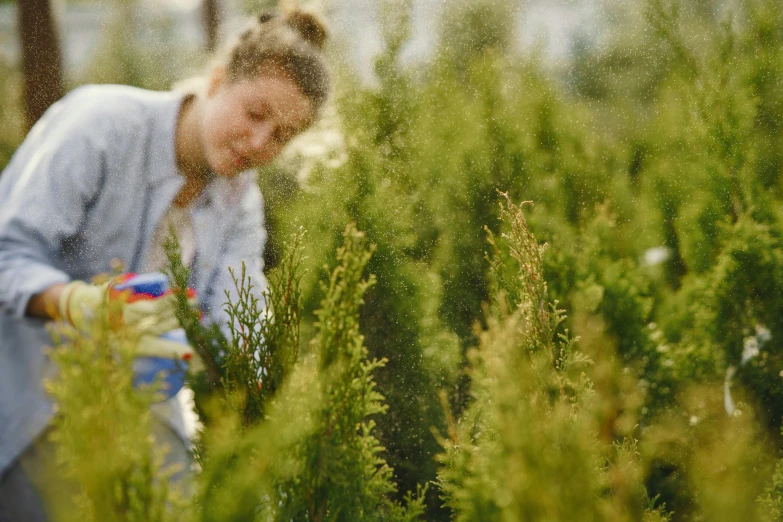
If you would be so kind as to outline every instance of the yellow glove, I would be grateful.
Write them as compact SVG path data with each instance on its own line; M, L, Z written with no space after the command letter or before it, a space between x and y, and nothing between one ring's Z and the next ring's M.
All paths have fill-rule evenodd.
M59 300L58 307L60 316L76 328L88 333L98 319L99 312L108 314L109 325L113 327L121 325L138 335L136 356L161 358L187 362L193 372L204 368L197 354L188 343L175 316L176 296L169 292L153 297L143 292L134 293L129 290L120 290L124 284L143 276L132 274L125 274L99 285L76 281L65 286ZM190 306L196 306L195 291L188 290ZM163 274L148 274L147 283L151 283L148 276L164 278Z
M98 286L81 281L73 281L65 286L59 298L58 309L60 316L77 329L83 331L89 331L97 319L98 311L103 307L108 307L110 312L110 324L120 323L143 335L157 335L180 327L175 315L175 296L170 294L154 299L127 302L122 293L111 292L113 280Z

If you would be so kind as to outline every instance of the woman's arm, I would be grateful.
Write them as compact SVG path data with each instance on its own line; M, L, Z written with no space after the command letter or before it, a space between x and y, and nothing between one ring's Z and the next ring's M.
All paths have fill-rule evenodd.
M94 118L83 121L74 107L64 110L60 101L40 120L16 152L0 178L0 311L19 318L29 315L51 317L46 308L57 304L53 297L59 291L51 288L69 282L72 278L56 262L64 240L75 235L81 226L88 206L100 188L104 169L103 146L95 141L104 138L93 129Z

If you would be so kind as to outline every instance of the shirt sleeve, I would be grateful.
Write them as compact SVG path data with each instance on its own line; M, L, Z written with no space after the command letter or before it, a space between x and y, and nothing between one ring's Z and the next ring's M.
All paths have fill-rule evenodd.
M78 233L88 207L98 193L104 169L103 155L95 140L74 115L60 108L44 118L35 126L0 177L0 311L20 318L24 316L30 297L56 283L68 282L71 278L64 270L56 268L56 261L64 241Z
M246 267L246 276L250 277L254 292L259 298L268 285L263 272L263 249L267 238L263 220L263 204L261 195L254 179L251 178L238 208L238 216L228 231L226 241L215 282L207 307L211 320L218 324L226 337L229 338L228 317L224 309L227 290L232 302L237 302L238 295L234 281L228 269L232 268L237 278L241 278L242 262Z

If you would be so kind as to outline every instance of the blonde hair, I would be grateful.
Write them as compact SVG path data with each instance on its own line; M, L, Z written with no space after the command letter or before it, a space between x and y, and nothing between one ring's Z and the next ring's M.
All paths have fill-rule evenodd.
M263 74L266 68L278 68L288 75L306 97L311 100L316 111L322 107L328 97L329 91L329 72L324 55L323 49L327 36L325 25L313 14L298 10L293 10L283 13L265 12L256 17L245 30L212 60L212 69L223 68L229 81L235 81ZM204 76L185 80L175 85L174 89L192 94L199 92L206 82Z
M266 67L278 67L284 71L313 103L316 109L320 108L328 97L329 89L329 73L323 53L323 49L327 35L325 27L315 15L297 10L293 10L283 14L268 12L260 14L251 26L243 31L216 63L224 67L230 81L252 77L263 72Z

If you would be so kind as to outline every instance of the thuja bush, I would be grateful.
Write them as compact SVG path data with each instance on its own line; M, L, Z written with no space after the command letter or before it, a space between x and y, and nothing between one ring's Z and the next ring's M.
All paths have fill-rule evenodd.
M134 389L132 363L138 336L127 329L109 328L109 307L105 305L97 314L104 319L97 321L87 336L62 326L54 331L55 347L49 355L59 369L58 377L48 384L48 390L58 406L54 427L44 434L54 447L45 458L48 467L47 479L52 481L47 489L52 498L44 497L52 510L53 520L118 521L169 521L180 520L187 504L182 482L170 484L171 476L185 472L182 468L166 463L165 449L157 444L152 435L156 430L150 406L156 398L159 384L141 389Z
M375 423L371 416L384 413L386 408L381 402L383 398L375 389L372 372L385 364L386 360L368 359L363 337L359 331L359 309L366 291L374 282L374 278L363 279L364 270L371 256L363 235L350 226L346 229L344 245L337 250L338 267L332 273L321 308L317 313L316 334L313 342L316 353L323 403L316 415L314 432L298 449L305 465L301 473L282 487L280 520L415 520L422 511L423 497L413 500L409 491L407 505L403 507L389 498L396 488L392 479L392 471L381 455L383 449L373 434Z
M379 58L376 69L383 80L379 90L348 90L337 99L337 108L347 136L344 163L336 165L325 162L316 166L302 187L295 190L285 205L278 207L282 238L290 228L303 225L310 231L305 266L308 272L302 282L304 315L309 317L323 299L327 274L320 268L324 263L332 264L345 222L354 220L376 249L366 269L375 276L375 284L367 290L360 325L370 357L389 361L375 373L378 387L389 407L385 415L377 416L377 436L388 452L389 464L393 467L400 501L406 492L435 479L438 445L431 433L431 427L444 428L444 415L437 396L440 389L453 390L459 373L460 354L456 336L446 328L438 313L442 292L441 276L431 263L439 223L427 203L429 178L419 175L419 151L411 134L420 102L413 89L412 78L398 63L404 33L388 26L386 34L389 49ZM439 502L431 491L429 507L437 511ZM313 329L312 321L305 321L302 331Z
M232 394L239 396L242 400L241 411L245 424L250 424L264 418L263 407L277 391L297 361L300 341L301 299L299 286L301 255L300 248L303 235L300 230L291 239L278 267L269 274L268 287L259 294L254 289L254 282L247 276L244 262L239 279L229 267L235 281L237 292L236 301L229 299L226 306L231 344L224 361L225 372L223 382Z
M190 305L187 292L191 273L181 262L181 249L176 236L172 234L164 244L168 261L167 272L174 288L177 318L204 365L205 371L189 375L189 383L196 393L196 406L202 416L209 418L209 411L201 406L209 402L216 390L224 393L247 427L264 418L264 406L276 392L298 359L302 305L300 282L302 274L301 244L304 233L301 229L294 232L281 253L278 265L267 273L264 281L252 281L243 262L238 275L232 267L227 267L234 281L235 294L226 291L226 325L220 325Z
M383 397L376 391L372 373L386 361L368 359L359 328L359 311L365 292L375 282L362 276L372 253L363 235L350 226L344 233L344 242L336 254L337 265L331 274L317 318L310 354L292 370L292 376L283 382L275 398L267 401L267 415L252 427L237 431L242 425L242 413L229 409L229 414L204 431L204 471L199 475L201 520L417 520L422 511L423 498L407 493L405 505L391 499L396 487L391 478L392 470L383 458L383 449L375 437L373 416L384 413Z
M708 36L695 43L691 33L706 34L705 22L686 18L676 2L649 2L648 19L661 44L660 49L670 55L671 72L659 91L656 108L668 115L656 120L650 139L654 145L639 176L643 185L640 194L658 205L664 241L670 254L667 278L673 291L659 292L651 318L660 324L656 346L675 381L686 384L698 380L721 379L730 366L739 368L745 340L754 336L757 328L766 329L766 319L747 317L756 311L775 308L776 279L773 274L780 224L772 194L759 174L765 167L758 148L769 137L759 131L760 108L766 95L753 80L758 61L747 43L756 39L757 17L768 9L766 2L746 2L744 19L713 22ZM756 375L745 380L765 402L764 409L770 414L779 400L776 381ZM744 376L763 363L770 374L778 373L774 343L762 350L765 356L740 369ZM780 414L771 423L771 433L777 434Z
M452 422L442 442L446 451L439 457L444 465L439 480L447 504L451 507L457 520L668 520L659 509L653 508L644 488L635 441L629 437L613 444L616 430L627 430L631 427L609 414L599 423L594 408L603 403L594 400L601 391L585 373L592 359L577 350L573 340L560 328L564 314L549 297L542 261L544 247L535 240L520 208L506 199L499 213L507 226L500 238L490 234L492 272L496 293L495 305L489 311L488 328L479 334L480 344L470 356L472 402L458 421Z
M199 473L187 476L195 491L188 498L169 490L170 474L184 470L165 467L163 450L150 439L150 406L157 388L133 390L131 365L136 341L132 332L110 330L107 321L88 335L68 331L54 357L62 371L50 388L60 407L56 429L57 451L76 496L75 512L89 520L108 520L417 520L423 512L425 485L403 495L404 503L394 501L393 471L383 457L384 449L374 435L375 417L387 411L372 375L386 360L369 359L359 327L359 309L375 278L363 276L372 252L363 234L351 226L346 229L317 319L309 356L298 358L298 261L296 243L278 270L270 275L270 288L264 293L253 292L252 283L244 274L237 280L238 300L227 302L229 338L224 344L225 352L206 364L220 369L220 380L203 403L209 414L199 435ZM202 346L201 357L211 356ZM250 396L266 389L265 395Z
M361 330L371 357L390 361L377 372L378 391L385 396L390 408L387 414L378 418L378 436L387 449L402 491L410 490L435 478L434 456L438 447L430 432L430 426L443 426L443 413L437 398L438 389L453 387L459 359L455 338L444 329L437 315L441 279L424 261L416 259L416 234L411 229L420 219L412 208L410 190L388 163L394 160L378 159L360 148L364 142L349 149L347 162L321 179L310 179L296 214L288 213L293 222L306 223L311 237L318 236L307 248L308 279L303 281L304 313L309 316L323 298L325 288L316 286L324 275L320 267L325 261L330 264L344 220L354 219L375 246L373 258L368 261L368 272L374 274L376 283L368 289L365 298L367 305L361 309ZM314 326L303 326L310 331Z
M783 291L780 287L780 274L783 269L783 259L780 240L767 225L756 222L748 216L741 216L736 224L722 230L723 248L709 272L702 277L692 277L685 280L683 288L682 314L692 319L683 328L679 351L696 354L713 354L712 358L703 356L703 362L708 364L698 374L729 372L734 379L735 393L749 392L742 399L753 404L760 418L767 421L771 434L776 435L783 419L780 399L783 393L780 373L783 368L779 345L782 333L779 320ZM695 363L695 357L688 357Z
M565 325L582 335L581 328L589 322L591 330L600 330L602 336L613 345L617 355L628 370L639 376L638 384L645 389L645 418L659 410L670 406L675 399L676 374L665 362L669 356L665 336L654 320L654 306L661 293L655 287L666 286L665 276L661 272L643 266L633 258L618 253L614 247L618 234L617 218L608 206L602 209L572 237L556 236L543 256L544 273L549 283L549 292L572 317L566 319Z
M461 416L452 420L443 436L439 485L457 520L700 520L773 519L780 507L779 473L771 474L769 433L753 407L739 405L732 416L725 413L721 388L716 382L683 387L675 392L671 407L646 416L643 411L647 390L622 359L614 355L603 327L589 321L580 327L584 337L574 340L563 327L563 313L550 297L543 267L544 247L535 240L520 208L505 200L500 214L504 221L501 236L490 235L490 263L495 298L488 310L487 328L478 333L479 346L470 352L471 402Z

